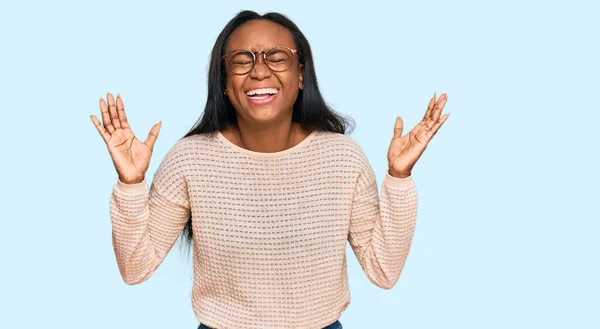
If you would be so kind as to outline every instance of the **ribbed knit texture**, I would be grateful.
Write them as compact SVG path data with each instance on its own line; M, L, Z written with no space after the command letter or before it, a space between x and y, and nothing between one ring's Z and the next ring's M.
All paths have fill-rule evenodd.
M242 329L291 328L320 329L338 320L350 302L346 258L346 242L350 245L368 279L380 288L389 289L396 284L406 261L414 232L417 214L417 191L411 176L401 179L385 174L380 199L374 171L360 146L347 135L329 132L314 132L297 145L282 152L270 153L255 152L236 146L217 131L215 135L203 134L190 136L178 141L167 153L155 173L150 188L146 181L136 184L115 183L110 200L113 244L120 274L127 284L138 284L148 279L156 270L172 247L191 215L194 235L192 306L198 321L212 328Z

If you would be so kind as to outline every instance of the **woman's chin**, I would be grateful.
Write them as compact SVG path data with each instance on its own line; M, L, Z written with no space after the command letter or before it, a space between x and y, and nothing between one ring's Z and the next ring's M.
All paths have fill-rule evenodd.
M255 121L260 122L270 122L276 120L279 115L280 117L280 111L276 109L276 106L270 104L268 105L258 105L250 104L247 108L247 112L250 117Z

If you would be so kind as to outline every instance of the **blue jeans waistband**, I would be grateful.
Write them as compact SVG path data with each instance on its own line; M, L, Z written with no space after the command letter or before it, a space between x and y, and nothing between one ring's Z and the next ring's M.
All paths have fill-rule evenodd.
M338 319L337 321L323 328L324 329L343 329L341 322ZM200 323L198 329L215 329L210 327L209 327Z

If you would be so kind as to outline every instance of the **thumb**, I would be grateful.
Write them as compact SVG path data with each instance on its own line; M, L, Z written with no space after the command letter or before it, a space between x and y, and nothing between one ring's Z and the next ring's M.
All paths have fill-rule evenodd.
M152 150L156 141L157 140L161 125L162 125L162 121L160 121L160 122L154 125L151 129L144 143L146 145Z
M393 139L401 137L403 129L403 122L400 116L399 115L396 119L394 127L394 132Z

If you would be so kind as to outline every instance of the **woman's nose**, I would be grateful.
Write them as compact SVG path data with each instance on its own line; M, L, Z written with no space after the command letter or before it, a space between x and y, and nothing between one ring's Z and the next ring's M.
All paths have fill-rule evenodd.
M256 57L256 61L254 66L250 73L252 77L256 78L260 80L261 80L270 76L271 75L271 71L266 64L266 63L263 56L259 56L263 54L260 54L260 55Z

